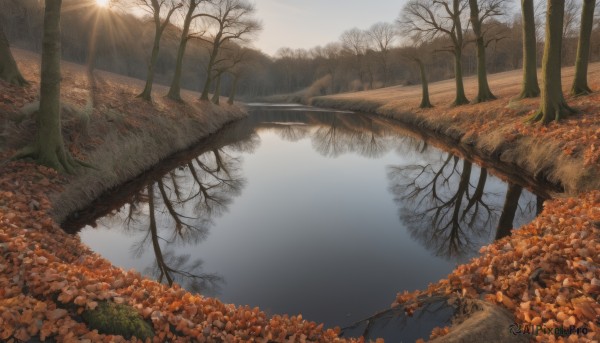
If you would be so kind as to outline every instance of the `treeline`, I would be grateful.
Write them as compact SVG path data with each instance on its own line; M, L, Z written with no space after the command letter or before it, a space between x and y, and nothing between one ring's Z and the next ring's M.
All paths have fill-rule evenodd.
M338 41L308 49L281 48L272 58L252 48L243 48L243 61L236 66L237 77L232 73L221 73L219 85L221 95L229 96L235 86L238 94L247 98L262 97L275 94L300 92L309 96L372 89L393 85L409 85L421 83L420 72L413 59L415 49L412 34L402 31L403 21L401 13L395 23L378 23L366 29L353 28L343 33ZM89 41L96 29L96 49L95 64L97 68L142 79L146 79L155 30L151 17L132 14L131 8L112 8L109 15L98 15L99 8L94 0L65 0L63 5L62 26L62 56L67 60L79 63L88 63L90 51ZM483 24L482 30L486 32L486 66L489 74L516 69L523 67L523 29L518 0L479 0L483 9L489 2L501 4ZM10 42L14 46L41 52L41 45L44 3L38 0L0 0L0 21ZM160 41L160 47L154 67L154 82L169 85L175 72L186 5L175 12ZM183 60L181 87L202 92L206 81L212 40L191 35ZM422 60L428 81L454 78L455 65L447 50L453 45L451 37L436 35L420 41L419 50L427 52L427 58ZM563 30L562 66L570 66L575 64L582 2L578 0L566 0ZM461 1L464 33L460 59L464 76L477 74L476 36L469 20L468 0ZM534 1L537 65L541 66L545 33L546 0ZM600 61L600 26L595 23L591 36L590 61ZM206 25L201 22L192 26L190 33L206 31ZM141 8L144 0L122 1ZM209 90L214 93L216 82L212 82ZM240 40L236 48L247 43ZM200 6L204 1L195 0Z
M420 74L411 57L414 53L414 39L418 39L419 49L427 52L427 58L423 59L428 80L433 81L454 78L456 68L449 52L453 46L452 38L439 34L423 37L415 37L416 31L412 26L407 30L403 10L395 23L378 23L367 29L354 28L343 33L338 41L307 50L284 48L279 50L269 66L265 67L269 72L270 86L264 93L292 93L303 90L313 95L374 89L392 85L410 85L420 83ZM519 1L479 0L482 11L492 8L483 22L482 31L486 33L486 66L488 72L494 73L518 69L523 66L523 24ZM582 4L581 0L565 0L565 8L562 45L562 66L571 66L575 64ZM464 76L477 74L477 60L476 35L470 22L469 1L459 1L463 35L461 62ZM537 66L541 67L545 36L546 0L534 1ZM595 20L591 38L590 61L600 61L600 27ZM439 20L446 20L441 13ZM438 1L447 3L451 5L452 1ZM432 4L437 1L425 1Z

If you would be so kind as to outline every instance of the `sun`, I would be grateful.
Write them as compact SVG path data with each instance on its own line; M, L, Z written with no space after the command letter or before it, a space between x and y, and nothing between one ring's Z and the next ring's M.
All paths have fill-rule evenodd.
M96 4L100 7L108 7L110 0L96 0Z

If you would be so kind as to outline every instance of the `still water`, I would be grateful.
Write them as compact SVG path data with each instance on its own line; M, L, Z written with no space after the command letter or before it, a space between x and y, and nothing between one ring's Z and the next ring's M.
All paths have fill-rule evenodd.
M144 184L115 209L81 230L79 234L83 242L118 266L136 270L165 282L178 282L189 289L217 297L224 302L257 306L268 313L303 314L304 318L334 326L344 327L389 307L398 291L420 289L446 276L457 264L469 260L484 245L513 225L518 227L534 218L539 200L535 195L517 185L504 183L486 170L410 136L398 125L377 117L343 112L332 112L298 106L269 106L257 104L251 108L251 117L229 126L200 146L196 157L180 162L170 171Z

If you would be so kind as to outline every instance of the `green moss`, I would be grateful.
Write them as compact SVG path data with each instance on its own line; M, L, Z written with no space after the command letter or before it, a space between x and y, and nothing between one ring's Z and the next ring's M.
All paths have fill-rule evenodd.
M97 329L100 334L120 335L128 339L134 336L140 339L152 338L154 335L151 325L144 320L139 313L129 306L107 302L101 302L95 310L91 311L86 311L81 315L90 329Z

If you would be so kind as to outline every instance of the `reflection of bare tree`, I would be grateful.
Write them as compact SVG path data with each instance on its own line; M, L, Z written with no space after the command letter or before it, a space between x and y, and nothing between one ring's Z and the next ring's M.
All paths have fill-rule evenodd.
M362 156L373 158L380 157L391 150L398 137L380 123L376 123L372 118L364 116L349 116L346 114L333 114L328 121L320 122L318 128L314 132L312 136L313 146L317 152L325 156L332 157L336 157L348 152L355 152Z
M496 239L499 239L509 235L512 229L515 216L519 203L519 199L523 190L521 186L509 182L504 205L500 217L496 231Z
M476 185L471 185L472 163L464 160L460 168L459 159L447 153L445 158L441 158L438 162L390 167L388 173L391 184L390 189L395 196L395 201L401 206L400 213L401 218L407 225L411 235L420 241L429 248L434 250L437 256L454 257L462 257L474 250L474 239L484 234L494 221L496 214L486 197L485 188L487 177L487 171L482 168Z
M339 128L340 124L338 116L333 115L328 125L320 126L314 133L312 137L313 146L315 150L324 156L331 157L336 157L344 154L347 150L347 145L343 144L344 142L343 138L339 138L341 134Z
M357 131L352 136L350 147L350 150L358 152L361 156L372 158L377 158L382 156L386 153L391 150L393 140L391 138L394 136L378 127L372 119L366 117L363 119L368 119L368 123L364 123L367 125L362 125L363 130Z
M168 173L161 179L145 187L143 192L136 194L129 203L126 224L129 232L144 232L145 236L131 248L138 257L145 251L147 245L151 243L155 257L155 263L147 270L160 282L165 282L170 285L177 281L192 292L216 292L224 280L218 274L202 273L202 259L192 260L189 254L177 254L173 248L173 244L196 244L206 239L214 218L226 211L233 198L241 192L244 182L240 176L239 159L234 158L222 150L214 149L187 163L183 166ZM147 207L139 204L147 204Z
M288 125L282 124L284 125L276 125L276 132L283 140L291 142L296 142L301 140L305 138L309 135L310 131L308 125Z

